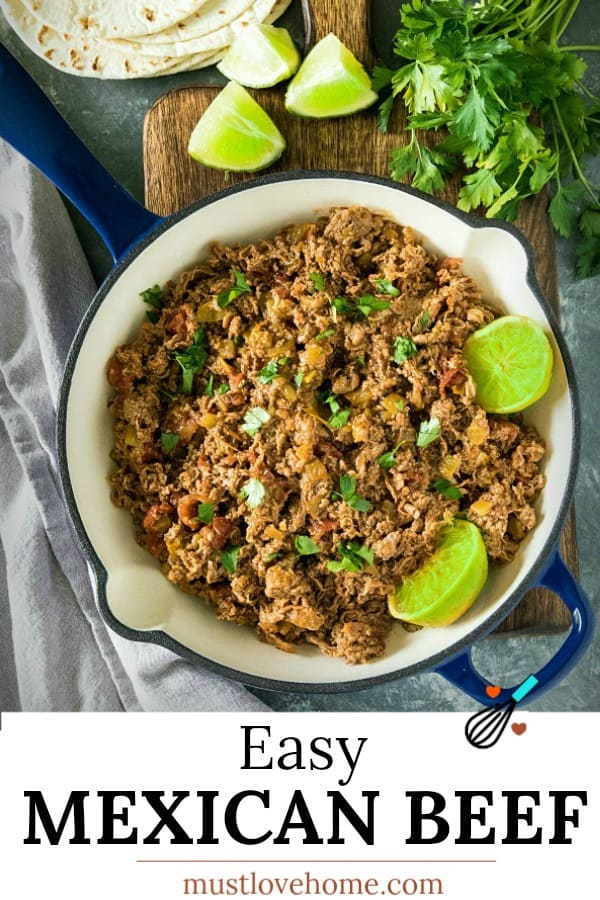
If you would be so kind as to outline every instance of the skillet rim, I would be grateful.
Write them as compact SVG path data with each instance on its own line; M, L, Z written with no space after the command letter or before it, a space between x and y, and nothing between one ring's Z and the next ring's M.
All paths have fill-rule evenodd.
M555 312L541 289L535 270L535 257L529 241L515 226L501 220L488 220L462 211L448 203L409 186L401 185L382 177L363 173L324 169L281 172L255 177L210 194L159 221L156 227L142 235L113 267L97 291L81 321L69 350L60 386L56 432L59 475L68 511L85 556L94 573L99 608L104 619L114 632L127 639L161 646L192 662L199 662L209 670L251 687L287 693L328 694L358 691L423 672L431 671L468 651L472 645L495 629L510 613L529 590L536 585L548 566L559 541L571 505L580 454L580 406L573 362ZM136 257L172 226L199 210L221 199L253 188L285 182L310 179L330 179L365 182L405 193L446 212L473 228L493 228L505 231L518 241L525 251L527 262L525 280L548 320L565 368L571 409L572 435L568 475L557 514L544 545L532 564L518 589L513 590L499 608L465 636L445 649L416 663L385 673L349 681L329 682L307 682L285 681L243 672L210 659L184 645L161 630L140 631L125 625L118 620L109 608L106 595L107 571L97 555L79 514L70 478L67 459L66 421L70 390L75 368L83 342L102 301Z

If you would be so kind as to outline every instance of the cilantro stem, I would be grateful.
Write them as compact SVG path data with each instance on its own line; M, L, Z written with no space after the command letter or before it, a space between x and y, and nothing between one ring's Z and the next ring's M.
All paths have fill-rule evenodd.
M558 41L568 26L579 6L580 0L572 0L571 4L567 11L566 15L562 19L559 24L555 34L555 40ZM560 20L560 15L555 18Z
M575 52L576 51L581 51L600 52L600 45L561 45L558 49L561 51Z
M577 174L579 179L587 192L591 197L596 205L599 201L582 170L570 139L568 132L566 128L557 103L555 99L551 99L551 103L553 108L562 133L562 136L569 151L574 169Z

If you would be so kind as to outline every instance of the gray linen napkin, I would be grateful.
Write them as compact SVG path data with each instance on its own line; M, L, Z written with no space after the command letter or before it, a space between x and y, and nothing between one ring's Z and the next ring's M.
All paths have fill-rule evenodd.
M109 631L97 609L88 571L62 500L55 453L55 418L58 389L67 351L81 317L95 291L95 285L61 199L52 186L7 145L0 141L0 710L82 710L126 710L247 711L267 709L244 688L193 665L157 646L128 642Z

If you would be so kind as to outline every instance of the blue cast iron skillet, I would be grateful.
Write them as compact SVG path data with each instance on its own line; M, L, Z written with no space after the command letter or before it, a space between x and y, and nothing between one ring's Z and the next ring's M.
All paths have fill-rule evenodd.
M39 88L4 47L0 46L0 86L4 95L0 109L0 135L42 171L96 228L113 256L115 265L89 307L70 351L60 397L58 421L58 448L60 469L67 505L83 548L96 574L101 612L110 626L124 637L156 643L227 676L261 688L311 692L331 692L361 689L399 677L395 672L351 682L317 684L289 683L242 673L201 656L160 631L140 632L125 626L114 617L106 601L106 572L89 540L77 510L66 461L65 418L73 370L82 341L106 293L140 252L173 224L216 199L257 185L308 177L343 178L384 185L416 195L476 227L484 223L419 192L372 176L335 172L294 172L262 177L208 197L169 217L161 218L149 212L125 191L87 150ZM515 688L504 688L492 702L485 689L491 684L479 675L472 664L470 645L494 629L512 611L526 591L539 584L559 595L571 613L572 627L560 649L536 675L538 682L526 699L530 702L559 681L578 662L592 638L593 616L587 597L562 560L557 546L571 503L579 453L579 410L572 362L555 317L536 280L531 249L518 230L497 221L493 226L506 229L522 243L528 258L528 282L550 322L565 365L572 404L574 435L570 469L560 509L546 545L529 572L528 578L484 624L443 652L402 670L402 676L429 669L438 673L484 706L509 701Z

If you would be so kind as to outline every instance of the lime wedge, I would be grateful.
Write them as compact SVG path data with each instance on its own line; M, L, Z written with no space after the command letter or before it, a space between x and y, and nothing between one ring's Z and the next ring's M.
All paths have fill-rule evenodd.
M546 393L551 382L553 363L553 352L549 341L540 326L528 318L519 316L503 316L471 334L465 345L464 354L467 365L476 385L476 402L488 412L505 414L521 411L532 404Z
M285 147L285 140L270 117L242 86L232 80L217 96L206 110L191 134L188 145L188 152L198 162L214 168L235 171L253 172L269 166L281 156Z
M329 34L315 45L305 59L288 87L285 100L285 105L288 112L300 116L317 118L336 117L350 114L366 108L377 100L377 94L372 90L370 78L361 64L345 45L334 34Z
M451 524L442 528L437 548L421 568L405 578L388 600L389 611L394 617L413 624L435 627L447 626L464 614L474 602L484 585L488 571L487 553L479 529L468 521L457 519Z
M299 68L300 56L287 30L269 25L260 25L255 23L246 27L242 33L238 34L217 67L226 77L248 87L263 88L272 86L290 77Z

